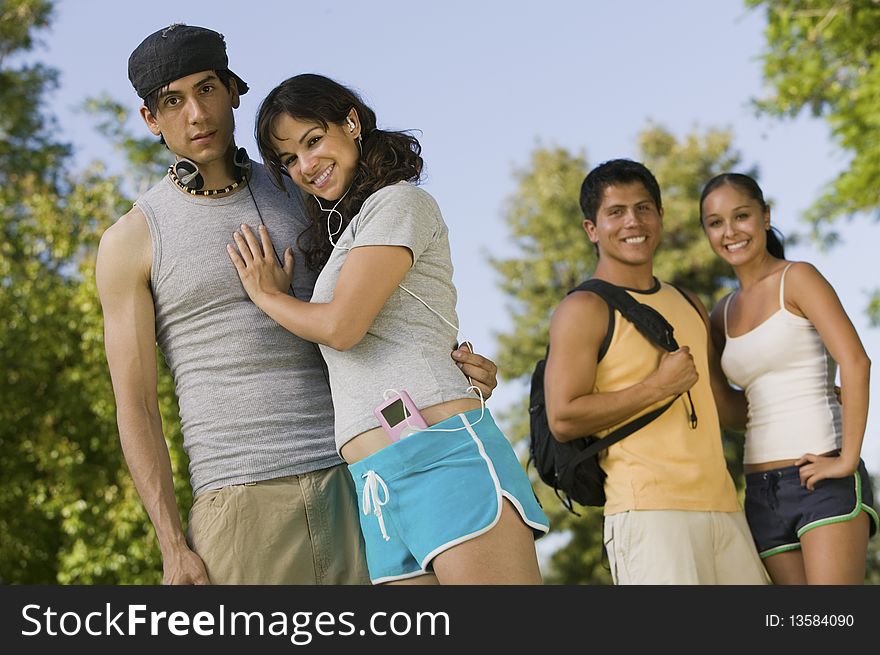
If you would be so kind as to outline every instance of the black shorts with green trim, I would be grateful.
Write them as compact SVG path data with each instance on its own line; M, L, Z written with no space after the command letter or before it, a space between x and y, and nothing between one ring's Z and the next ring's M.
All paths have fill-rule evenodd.
M845 478L826 479L817 483L813 491L801 485L798 466L792 466L746 475L745 514L759 554L764 558L783 552L801 548L800 538L811 529L834 523L852 520L863 511L869 515L871 537L877 532L879 520L874 504L873 493L864 462L860 460L859 467L854 474Z

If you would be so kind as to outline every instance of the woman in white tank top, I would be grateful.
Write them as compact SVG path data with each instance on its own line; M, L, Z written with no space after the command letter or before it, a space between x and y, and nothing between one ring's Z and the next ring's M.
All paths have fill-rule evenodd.
M867 541L878 525L869 483L860 454L867 418L870 361L833 288L811 264L786 262L781 242L770 228L770 212L758 183L744 174L723 174L711 179L704 187L700 202L702 226L715 253L732 266L740 288L721 300L712 312L712 338L727 379L743 391L748 404L730 402L730 394L718 394L719 412L729 427L745 430L746 511L756 544L775 584L860 584L864 581ZM834 392L836 366L840 365L840 402Z

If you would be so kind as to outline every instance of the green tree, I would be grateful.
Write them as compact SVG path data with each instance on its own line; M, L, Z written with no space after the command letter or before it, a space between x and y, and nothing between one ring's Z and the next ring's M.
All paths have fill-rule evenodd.
M102 319L94 281L95 250L102 231L131 206L122 190L123 179L108 175L98 163L75 175L69 145L57 141L55 120L45 110L47 96L57 85L57 73L37 63L25 63L41 32L51 21L52 3L46 0L1 0L0 5L0 133L0 307L4 320L0 325L0 480L0 581L7 583L111 583L160 582L161 563L155 538L124 464L115 424L115 407L103 350ZM186 481L186 463L180 445L177 410L169 375L161 375L164 420L171 438L181 508L186 511L191 501ZM135 152L138 142L113 131L124 118L105 101L96 104L103 113L102 130L128 151ZM154 152L148 143L142 152Z
M758 108L766 114L779 117L794 117L807 112L826 121L836 142L850 158L847 166L826 188L805 216L812 225L814 238L827 246L840 239L834 228L842 217L866 214L880 221L880 195L877 191L877 181L880 177L880 0L746 0L749 7L765 9L767 21L765 33L767 48L763 55L763 72L768 90L766 95L757 101ZM880 293L874 291L867 310L875 325L880 323Z
M51 577L56 570L55 553L63 538L59 522L44 522L44 504L51 498L54 479L46 467L49 462L65 461L66 449L52 437L59 415L34 411L38 406L55 405L63 387L59 374L68 353L60 336L68 332L65 307L69 289L60 271L62 263L56 255L64 248L65 234L51 224L47 233L39 222L40 207L51 206L58 195L58 165L70 154L67 146L52 142L52 122L40 113L41 98L57 84L55 74L39 65L11 65L12 56L33 48L35 32L48 24L52 6L48 2L5 0L0 6L0 102L5 109L0 114L0 217L3 238L0 244L0 309L5 319L0 325L0 368L2 372L3 401L0 405L0 476L4 481L0 493L0 580L18 580L29 570L41 577Z
M573 155L561 148L536 148L528 167L515 173L519 187L506 203L506 218L519 253L511 258L491 261L499 276L501 289L509 299L512 331L499 335L498 365L503 379L527 379L536 361L544 355L550 314L567 291L589 276L595 266L595 253L583 230L578 198L580 186L589 168L584 154ZM656 175L663 191L664 217L664 239L655 261L656 275L697 292L709 307L732 286L730 269L712 253L700 228L698 202L702 183L719 172L739 167L741 156L733 148L730 132L709 129L704 135L693 133L680 140L661 127L650 126L639 135L640 158ZM601 511L594 508L578 508L581 518L567 512L546 486L536 481L536 488L555 532L567 536L567 542L552 555L547 580L552 583L610 583L610 576L602 559ZM513 440L525 438L528 432L526 399L504 417ZM726 454L735 479L741 480L741 438L726 438Z

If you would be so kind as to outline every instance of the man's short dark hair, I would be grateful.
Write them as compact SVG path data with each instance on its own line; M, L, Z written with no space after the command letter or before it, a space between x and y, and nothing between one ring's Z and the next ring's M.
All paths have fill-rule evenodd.
M582 184L579 201L585 219L595 224L597 214L603 200L605 189L610 186L626 185L636 182L640 182L650 194L659 212L662 208L661 195L659 185L656 179L649 169L639 162L627 159L614 159L601 164L588 173Z

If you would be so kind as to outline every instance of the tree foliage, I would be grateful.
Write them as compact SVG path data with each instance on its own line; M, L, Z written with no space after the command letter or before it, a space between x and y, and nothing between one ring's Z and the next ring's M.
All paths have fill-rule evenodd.
M760 110L772 116L791 117L807 112L826 121L836 142L849 157L848 165L829 185L808 211L806 217L813 227L813 236L824 245L832 245L840 239L835 227L839 218L867 214L880 221L880 194L877 190L877 181L880 177L880 0L747 0L748 6L765 9L767 21L765 33L767 48L763 55L763 72L768 91L757 103ZM867 309L875 325L880 323L880 295L875 291Z
M584 233L578 199L581 184L589 168L584 154L574 155L561 148L536 148L528 167L515 173L519 187L506 203L506 218L519 253L514 257L491 261L499 276L501 289L509 299L512 331L499 335L498 366L504 379L527 379L536 361L544 356L550 315L565 293L590 275L596 264L594 249ZM655 173L663 193L664 217L664 238L655 260L656 275L697 292L709 307L731 287L730 270L710 249L700 227L698 201L702 183L719 172L741 167L741 156L733 147L731 133L720 130L689 134L680 140L662 127L650 125L639 136L640 159ZM535 482L539 496L555 532L568 539L551 557L548 582L571 584L583 583L608 584L611 578L602 557L601 510L578 508L581 518L568 513L545 485ZM505 416L512 439L525 438L528 432L526 401ZM726 454L735 479L741 479L741 438L726 438Z
M0 581L7 583L107 583L160 582L161 564L156 540L125 466L116 430L114 401L103 349L103 324L94 281L95 252L102 231L131 206L122 190L123 182L96 163L75 174L70 145L56 141L55 120L44 111L48 96L57 84L57 73L39 64L23 63L52 17L52 3L41 0L3 0L0 6L0 186L0 310L5 319L0 325L0 390L0 480ZM184 511L189 505L185 460L180 445L176 406L169 376L163 371L163 416L172 441L172 457L178 470L179 500Z
M103 323L94 280L95 252L102 231L132 206L130 200L162 174L168 154L154 139L132 137L126 129L127 110L105 96L85 103L95 117L98 130L115 145L132 166L120 175L111 175L98 163L76 172L69 144L59 141L55 118L46 111L47 99L59 83L56 71L28 60L53 15L51 0L0 0L0 213L0 421L0 583L49 584L53 583L104 584L157 583L161 581L161 560L154 533L125 466L116 430L115 405L103 348ZM520 188L506 204L507 218L520 255L494 261L515 327L500 336L499 367L505 378L526 379L535 361L545 353L549 316L565 292L590 274L596 257L582 230L578 198L580 184L588 168L585 155L538 148L527 167L516 173ZM729 284L727 269L711 255L698 227L696 200L700 183L717 172L739 166L729 133L713 130L679 139L653 125L640 134L641 159L656 173L664 193L666 238L657 259L657 275L696 290L710 304ZM608 583L610 579L601 559L600 512L588 509L580 519L570 516L540 483L537 488L556 532L568 540L553 556L548 581ZM185 517L191 501L173 383L159 354L159 403L170 448L179 508ZM510 412L511 434L523 438L527 433L525 402ZM736 440L728 441L729 458L737 480L740 457ZM869 559L869 581L880 582L876 545Z

